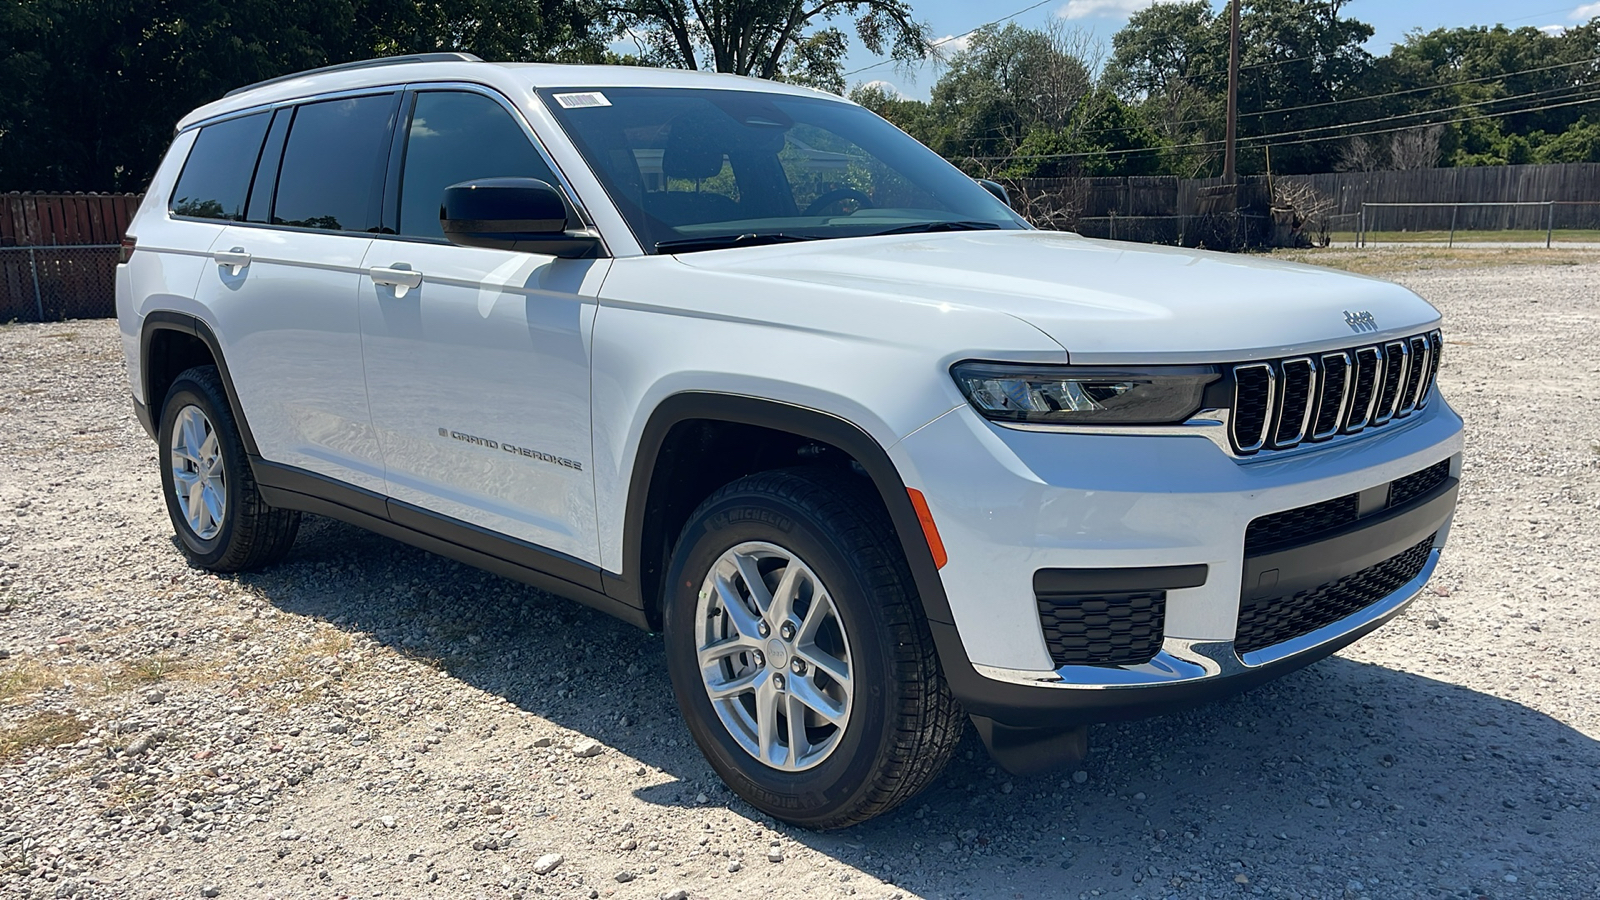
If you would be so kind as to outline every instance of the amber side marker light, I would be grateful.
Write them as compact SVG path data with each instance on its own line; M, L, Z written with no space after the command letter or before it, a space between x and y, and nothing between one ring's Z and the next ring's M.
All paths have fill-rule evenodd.
M942 568L948 561L948 555L937 529L924 495L919 490L907 488L908 494L917 516L937 569Z

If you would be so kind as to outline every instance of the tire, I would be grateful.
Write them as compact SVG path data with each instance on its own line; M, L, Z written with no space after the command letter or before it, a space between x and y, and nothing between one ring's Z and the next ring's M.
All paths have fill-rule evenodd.
M822 469L794 469L754 474L719 489L692 514L676 547L667 582L663 625L669 674L692 736L721 778L738 796L777 819L816 830L846 827L885 813L923 790L942 772L965 729L964 715L946 684L895 533L860 478ZM746 575L762 582L764 593L751 591Z
M280 561L289 552L299 528L300 513L268 506L259 493L235 419L216 367L200 366L183 371L172 384L162 405L158 435L163 492L180 549L194 567L225 573L247 571ZM183 498L177 487L181 478L186 484Z

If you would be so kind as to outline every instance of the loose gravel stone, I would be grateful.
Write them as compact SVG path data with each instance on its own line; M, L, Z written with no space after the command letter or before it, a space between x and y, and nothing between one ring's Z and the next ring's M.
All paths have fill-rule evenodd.
M533 864L533 871L539 875L547 875L555 871L564 861L565 857L558 853L550 853L539 857Z

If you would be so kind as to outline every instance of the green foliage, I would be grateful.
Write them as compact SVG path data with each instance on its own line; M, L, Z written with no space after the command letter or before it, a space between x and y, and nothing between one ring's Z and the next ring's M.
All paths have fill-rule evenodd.
M616 0L605 7L617 27L634 36L641 46L640 57L652 65L781 78L843 92L843 57L848 46L844 31L826 26L808 34L808 29L835 19L850 19L856 37L870 52L903 61L922 61L931 53L928 26L915 20L908 0L742 0L738 2L692 2L688 0Z
M491 59L601 59L605 34L587 3L526 0L172 0L160 3L94 0L13 0L0 9L0 148L0 190L142 191L182 115L238 86L306 68L375 56L424 51L463 50Z

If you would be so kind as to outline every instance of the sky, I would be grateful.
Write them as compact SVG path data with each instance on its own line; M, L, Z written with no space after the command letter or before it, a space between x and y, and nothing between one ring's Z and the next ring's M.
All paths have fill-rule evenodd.
M1600 15L1600 0L1571 0L1563 7L1558 0L1350 0L1341 13L1373 26L1376 32L1367 49L1380 56L1412 30L1504 23L1509 27L1529 26L1551 28L1580 23ZM1025 27L1044 27L1054 18L1064 19L1109 44L1111 36L1126 23L1130 15L1158 0L1049 0L1013 19ZM1033 0L910 0L919 18L929 24L939 38L960 35L985 23L1033 5ZM908 72L886 63L849 76L848 83L883 81L911 99L926 99L940 71L932 65ZM881 61L866 50L852 37L851 51L846 60L846 71L859 70ZM945 45L959 50L960 40ZM1222 0L1213 0L1219 10L1225 8Z

